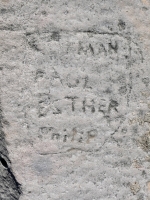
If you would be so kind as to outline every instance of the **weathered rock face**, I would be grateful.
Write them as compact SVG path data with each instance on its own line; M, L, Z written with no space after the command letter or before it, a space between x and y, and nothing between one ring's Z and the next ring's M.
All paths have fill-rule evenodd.
M21 193L21 189L20 185L17 181L15 177L11 168L11 164L9 159L8 156L8 152L6 148L6 144L4 132L2 130L3 126L3 123L5 123L5 121L3 119L1 104L1 101L0 104L0 199L14 200L19 199L19 197Z
M149 28L150 2L146 0L128 1L113 0L73 1L33 0L35 1L11 0L1 0L0 46L1 50L0 79L1 99L0 152L1 156L0 175L0 199L41 200L68 200L72 199L76 200L123 199L143 200L150 199L150 102L150 80L149 76L150 72L150 33Z

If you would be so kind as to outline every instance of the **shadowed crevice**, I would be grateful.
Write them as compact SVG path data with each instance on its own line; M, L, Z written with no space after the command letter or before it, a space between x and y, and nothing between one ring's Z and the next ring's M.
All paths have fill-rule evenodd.
M8 151L6 146L5 135L3 131L3 123L2 123L4 119L3 120L2 109L1 100L0 102L0 200L19 200L19 198L22 192L21 191L21 186L16 179L13 173L13 171L11 167L11 161L9 160Z

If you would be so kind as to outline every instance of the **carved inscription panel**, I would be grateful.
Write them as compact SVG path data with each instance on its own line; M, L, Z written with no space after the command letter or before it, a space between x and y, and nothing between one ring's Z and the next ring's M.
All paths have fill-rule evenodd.
M42 141L50 140L60 149L78 148L81 147L85 150L100 149L104 143L104 138L114 134L119 127L124 123L130 96L130 92L132 83L131 78L131 64L142 62L142 54L137 44L128 36L116 33L93 33L89 32L80 32L74 33L68 32L63 32L43 33L42 36L35 34L27 34L27 44L31 51L36 49L37 53L40 52L36 59L38 64L34 73L34 94L36 105L37 105L34 112L36 114L37 124L38 139ZM47 57L48 63L43 59ZM31 112L27 112L27 115L33 114Z

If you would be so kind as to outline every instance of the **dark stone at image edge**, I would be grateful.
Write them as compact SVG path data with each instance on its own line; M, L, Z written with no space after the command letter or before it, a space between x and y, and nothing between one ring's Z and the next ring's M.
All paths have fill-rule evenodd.
M3 129L3 123L2 106L0 101L0 199L3 200L19 200L19 198L22 192L21 190L21 186L16 179L11 168L11 163L8 156L8 151L6 147L5 135L2 129Z

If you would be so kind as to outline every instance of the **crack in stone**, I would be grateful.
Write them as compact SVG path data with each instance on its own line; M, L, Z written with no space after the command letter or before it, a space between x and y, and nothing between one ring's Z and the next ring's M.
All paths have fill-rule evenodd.
M47 153L39 153L39 155L44 155L42 156L47 155L53 155L62 154L66 154L72 151L77 151L91 153L95 153L101 150L107 141L107 138L100 147L96 149L91 150L89 149L85 150L87 149L73 147L68 149L67 150L62 152L63 151L50 153L49 152Z

